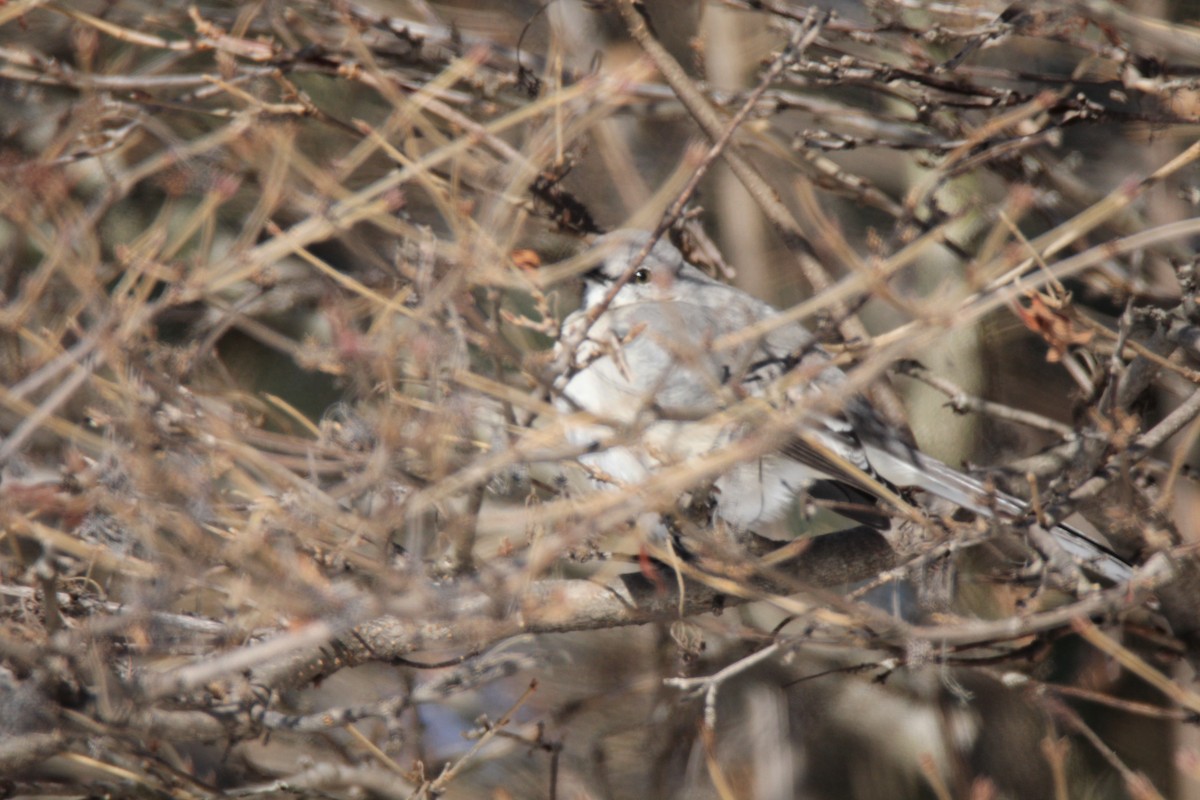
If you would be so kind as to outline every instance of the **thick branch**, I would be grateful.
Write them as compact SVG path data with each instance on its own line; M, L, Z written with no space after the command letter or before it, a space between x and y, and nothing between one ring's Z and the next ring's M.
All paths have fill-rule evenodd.
M273 687L303 685L340 669L373 660L391 661L424 650L466 649L478 651L506 638L523 633L548 633L600 629L634 625L712 611L715 605L740 602L699 582L685 581L682 600L674 580L655 582L639 573L631 573L606 586L585 580L542 580L531 585L521 596L500 604L495 597L478 591L460 595L448 604L448 613L436 619L380 617L357 627L315 653L308 651L267 663L253 670L251 681ZM820 536L803 554L774 568L800 583L824 587L840 586L869 578L895 565L896 554L876 531L863 527Z

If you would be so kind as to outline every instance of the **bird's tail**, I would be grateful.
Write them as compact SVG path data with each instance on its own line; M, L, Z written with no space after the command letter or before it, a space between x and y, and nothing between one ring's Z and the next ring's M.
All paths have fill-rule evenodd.
M885 479L897 486L921 489L935 496L987 517L1022 517L1028 512L1028 506L1018 499L990 488L980 481L920 452L898 439L884 444L864 443L872 467ZM1132 576L1132 567L1113 551L1072 526L1060 523L1046 529L1066 554L1087 571L1110 581L1118 583L1128 581Z

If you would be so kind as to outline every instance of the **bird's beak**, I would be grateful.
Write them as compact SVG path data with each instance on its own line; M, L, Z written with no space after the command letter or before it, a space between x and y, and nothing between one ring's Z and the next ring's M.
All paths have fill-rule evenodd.
M581 277L585 283L599 284L603 284L606 282L606 278L601 268L599 266L581 274Z

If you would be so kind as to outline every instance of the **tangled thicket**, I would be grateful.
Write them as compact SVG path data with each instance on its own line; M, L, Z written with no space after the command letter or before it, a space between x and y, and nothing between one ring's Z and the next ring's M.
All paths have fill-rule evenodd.
M826 9L787 2L320 3L19 0L0 5L0 265L0 788L9 795L507 797L1179 797L1199 780L1192 666L1200 663L1200 577L1189 453L1200 428L1200 314L1195 303L1200 191L1200 28L1167 0L947 4L894 0ZM621 226L666 230L697 262L810 324L882 409L933 452L1029 499L1032 518L1073 519L1136 566L1128 585L1102 586L1016 523L1005 527L906 502L907 522L885 538L802 501L789 522L794 542L732 551L715 540L681 560L629 524L641 509L670 507L690 481L685 464L626 491L589 492L554 433L550 347L572 303L586 235Z

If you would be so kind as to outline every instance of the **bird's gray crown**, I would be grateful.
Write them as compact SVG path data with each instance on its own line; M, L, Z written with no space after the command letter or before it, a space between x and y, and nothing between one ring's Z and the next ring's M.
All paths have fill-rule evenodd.
M584 276L588 279L600 283L611 283L619 279L629 268L636 256L645 246L652 236L648 231L624 229L601 236L594 242L594 247L602 256L603 260L592 270ZM695 269L686 263L681 252L665 238L660 237L639 266L653 276L657 273L676 275L685 267Z

